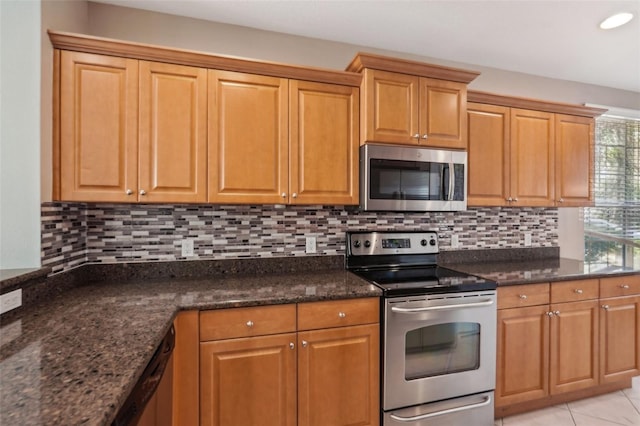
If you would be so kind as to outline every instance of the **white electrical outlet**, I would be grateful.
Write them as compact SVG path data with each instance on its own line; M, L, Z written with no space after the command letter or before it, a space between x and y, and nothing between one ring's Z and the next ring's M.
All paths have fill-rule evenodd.
M309 254L317 252L316 247L316 238L314 237L306 237L306 241L305 252Z
M194 256L194 243L193 239L183 239L181 245L181 253L182 257L190 257Z
M0 314L4 314L4 313L16 308L22 306L22 289L18 289L8 293L0 295Z
M458 235L452 235L451 240L451 247L454 248L458 248L460 244Z
M525 233L524 236L524 246L529 247L531 246L532 242L532 237L531 233Z

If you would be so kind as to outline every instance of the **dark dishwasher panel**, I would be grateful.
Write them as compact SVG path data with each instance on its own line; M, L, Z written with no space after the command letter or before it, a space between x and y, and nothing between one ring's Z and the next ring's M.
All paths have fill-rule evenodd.
M149 401L153 396L162 378L173 351L175 344L175 330L173 325L172 325L156 351L127 399L113 421L112 426L125 426L136 425L146 406Z

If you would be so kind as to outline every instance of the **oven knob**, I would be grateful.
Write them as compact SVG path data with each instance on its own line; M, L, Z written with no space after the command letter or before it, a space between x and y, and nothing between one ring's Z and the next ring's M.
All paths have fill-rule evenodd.
M424 246L428 245L427 244L427 240L426 239L422 239L421 241L421 245Z
M353 244L355 248L359 248L361 245L360 241L359 240L355 240L353 243Z
M371 242L368 240L366 240L364 244L365 247L368 248L371 246Z
M429 242L429 243L431 246L435 246L436 245L436 241L435 239L431 239Z

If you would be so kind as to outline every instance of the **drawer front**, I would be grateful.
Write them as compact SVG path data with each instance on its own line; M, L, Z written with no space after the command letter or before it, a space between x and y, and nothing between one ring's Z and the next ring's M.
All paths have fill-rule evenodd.
M621 276L600 279L600 297L602 298L623 296L640 294L640 274L635 275Z
M551 303L569 302L596 299L599 297L599 279L587 279L585 280L575 280L563 282L557 282L551 283L550 291L551 293Z
M509 308L549 304L550 299L549 290L549 283L544 283L540 284L533 284L498 287L498 309L505 309Z
M333 301L302 303L298 305L298 330L307 330L355 325L362 324L378 323L380 314L379 309L379 298L367 298L365 299L337 300Z
M296 304L278 305L243 308L236 308L204 311L200 311L200 341L204 341L283 333L296 331Z

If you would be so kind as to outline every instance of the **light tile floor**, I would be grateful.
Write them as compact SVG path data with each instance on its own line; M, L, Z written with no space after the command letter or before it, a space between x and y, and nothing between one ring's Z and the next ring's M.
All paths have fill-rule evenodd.
M608 394L543 409L532 412L506 417L495 421L495 426L613 426L617 425L640 426L640 376L634 378L632 388Z

